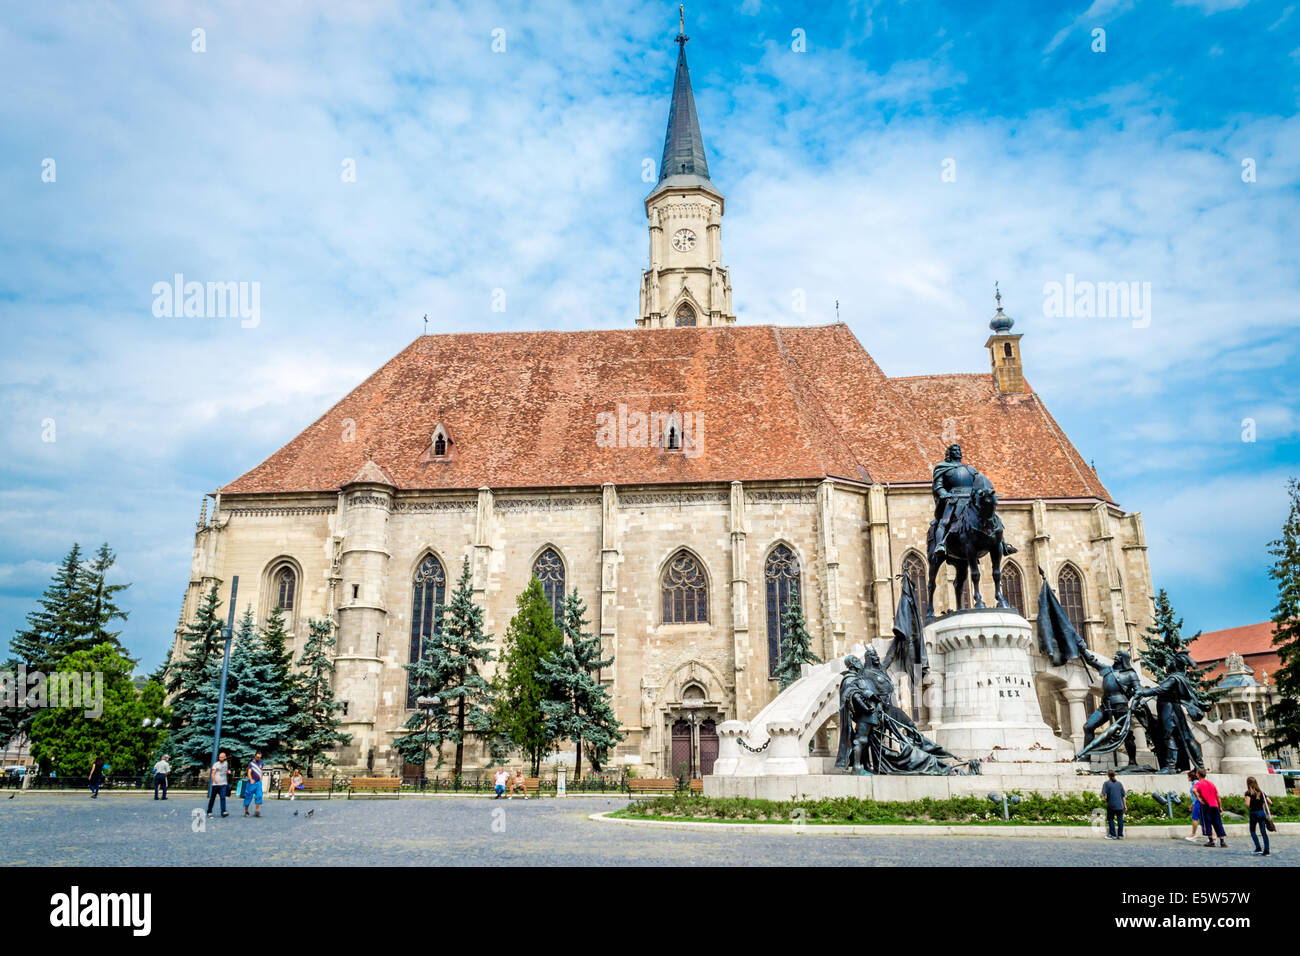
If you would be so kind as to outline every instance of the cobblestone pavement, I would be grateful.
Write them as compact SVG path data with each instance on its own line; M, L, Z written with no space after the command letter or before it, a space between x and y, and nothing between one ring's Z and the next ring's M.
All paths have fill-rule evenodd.
M599 797L514 801L468 798L269 801L261 819L243 819L240 802L231 799L229 819L198 817L204 829L195 833L192 810L204 811L206 802L197 795L175 794L165 803L147 796L106 794L94 802L86 795L0 795L0 864L92 866L131 865L212 865L216 859L255 858L263 865L594 865L963 865L967 866L1108 865L1286 866L1289 862L1289 839L1274 841L1278 854L1266 860L1251 856L1249 839L1233 840L1226 850L1205 848L1181 841L990 837L798 835L653 829L590 821L587 814L622 807L626 799Z

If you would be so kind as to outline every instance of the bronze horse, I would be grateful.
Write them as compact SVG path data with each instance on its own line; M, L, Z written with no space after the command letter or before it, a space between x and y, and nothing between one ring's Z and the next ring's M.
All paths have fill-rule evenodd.
M979 559L986 554L990 555L994 582L996 607L1009 608L1001 587L1001 561L1004 556L1015 553L1017 549L1004 540L1002 523L996 512L997 496L986 476L978 475L974 482L968 503L947 535L945 554L939 560L935 560L937 523L931 523L927 537L929 618L933 618L934 592L939 569L945 561L956 569L955 587L957 606L962 607L968 573L972 584L974 608L986 608L979 591L980 577Z

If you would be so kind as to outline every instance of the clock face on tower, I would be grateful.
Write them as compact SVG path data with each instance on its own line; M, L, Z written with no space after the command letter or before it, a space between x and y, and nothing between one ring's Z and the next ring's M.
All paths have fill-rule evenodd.
M678 230L673 234L672 241L673 246L679 251L690 251L694 246L696 242L696 236L691 230L683 228Z

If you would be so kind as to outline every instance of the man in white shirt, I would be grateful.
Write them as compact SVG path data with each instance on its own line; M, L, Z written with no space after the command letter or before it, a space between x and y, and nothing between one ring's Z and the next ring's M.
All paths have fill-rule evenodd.
M167 800L168 778L171 768L169 762L169 755L164 754L160 760L154 765L154 800L160 799L159 794L160 786L162 793L161 800Z
M508 773L504 768L500 768L496 774L494 779L495 799L499 799L503 796L508 779Z
M219 795L221 808L221 816L225 818L229 815L226 808L228 764L227 753L224 749L219 751L218 760L211 767L211 781L207 815L211 817L214 804Z

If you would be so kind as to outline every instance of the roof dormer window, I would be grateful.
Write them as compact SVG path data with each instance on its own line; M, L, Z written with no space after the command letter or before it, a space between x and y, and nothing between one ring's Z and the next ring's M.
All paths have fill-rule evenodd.
M436 426L431 436L430 443L426 457L427 461L449 461L452 456L453 442L443 424L439 422Z

